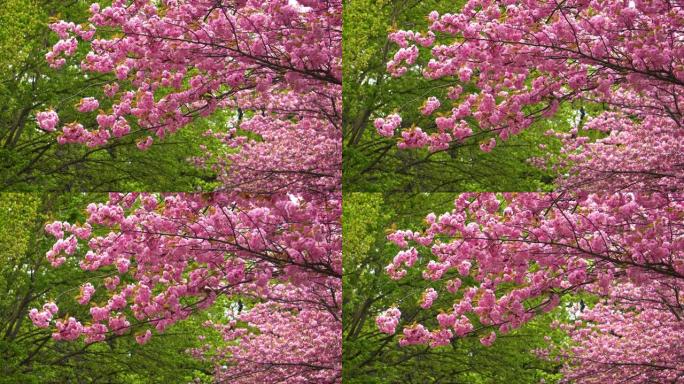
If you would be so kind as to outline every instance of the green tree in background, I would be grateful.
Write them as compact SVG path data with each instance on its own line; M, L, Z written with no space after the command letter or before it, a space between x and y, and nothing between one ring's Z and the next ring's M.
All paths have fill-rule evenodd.
M411 30L424 29L428 22L425 16L432 10L445 13L457 11L465 1L458 0L443 1L393 0L346 0L344 4L343 58L344 62L344 110L343 119L344 141L344 189L350 191L543 191L552 189L553 175L528 163L528 159L559 150L559 143L543 134L549 127L565 127L574 112L568 108L552 120L539 123L532 129L503 143L488 154L480 151L478 137L458 145L452 145L448 150L430 153L426 150L397 150L395 140L383 138L374 131L373 119L401 110L404 124L426 127L430 122L418 113L418 107L428 95L446 94L448 86L455 84L455 79L428 81L418 72L392 79L386 71L386 63L397 49L387 38L389 32L400 29ZM419 60L428 61L424 53ZM541 150L539 144L547 146Z
M377 193L346 193L344 203L343 227L344 235L344 296L343 365L344 383L538 383L543 379L549 384L559 380L558 370L561 366L538 358L532 350L550 345L543 335L551 335L555 342L564 342L562 333L550 328L551 320L562 320L567 314L562 311L555 311L526 326L500 338L492 347L483 347L477 336L455 339L449 346L434 348L423 346L399 347L397 335L380 334L374 320L379 312L393 305L399 306L408 323L429 321L437 314L417 307L416 303L429 283L418 275L398 281L391 280L384 272L384 268L397 252L397 248L386 240L386 230L393 228L418 228L426 211L442 212L453 203L454 194L441 193L406 195L385 195Z

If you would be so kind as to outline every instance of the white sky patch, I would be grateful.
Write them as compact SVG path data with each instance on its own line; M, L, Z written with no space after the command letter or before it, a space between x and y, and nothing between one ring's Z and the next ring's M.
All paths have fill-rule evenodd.
M294 8L299 12L302 13L311 11L312 9L309 7L301 5L297 0L289 0L288 3L288 4Z
M299 205L302 200L301 197L298 196L293 194L288 194L288 196L291 202L292 202L295 204Z
M238 303L236 302L231 302L228 307L224 308L224 317L230 320L236 320L240 313L239 311L240 307Z

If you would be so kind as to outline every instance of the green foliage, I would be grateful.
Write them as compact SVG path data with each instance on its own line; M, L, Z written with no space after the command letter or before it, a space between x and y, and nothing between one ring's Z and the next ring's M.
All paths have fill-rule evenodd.
M561 310L542 316L520 329L499 337L492 347L483 347L478 338L491 331L482 325L478 336L456 339L451 345L433 349L423 346L398 347L398 336L389 336L378 332L374 319L381 311L396 304L402 311L403 325L418 321L434 328L436 312L419 309L418 302L422 293L431 284L421 277L417 269L412 269L404 279L394 282L385 274L383 268L399 250L386 240L387 231L396 228L419 230L426 212L442 212L450 209L455 194L448 193L383 195L376 193L345 193L343 222L344 240L343 376L346 383L539 383L542 378L548 383L556 382L560 377L557 372L560 365L539 359L531 350L550 346L543 336L550 335L554 342L562 342L563 334L550 328L551 321L564 318L568 314ZM434 307L444 307L454 298L444 294ZM466 286L475 282L463 281Z
M343 51L344 63L344 77L343 86L349 86L351 91L355 88L350 81L358 77L360 72L373 63L374 59L383 48L383 41L386 36L389 7L391 0L358 0L350 1L346 0L344 4Z
M32 41L32 37L40 28L45 19L39 8L36 0L4 0L0 5L0 38L0 79L5 79L9 76L13 76L13 71L28 57L34 47L36 42Z

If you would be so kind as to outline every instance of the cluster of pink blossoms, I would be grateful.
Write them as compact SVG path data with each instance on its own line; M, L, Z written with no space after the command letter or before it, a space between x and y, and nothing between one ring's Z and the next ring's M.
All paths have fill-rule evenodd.
M70 33L86 41L90 41L94 36L96 32L92 24L85 28L72 22L59 21L50 25L50 28L59 36L60 40L53 46L52 50L44 56L51 67L56 69L61 67L66 64L67 58L74 56L78 47L78 43L75 37L71 37Z
M78 299L78 303L82 305L86 305L90 301L92 297L95 292L95 290L94 286L90 283L85 283L87 284L82 285L80 289L80 298Z
M31 309L29 312L29 316L33 323L37 326L41 328L47 328L54 315L58 312L58 308L54 302L49 302L44 304L41 311L35 308Z
M428 288L424 293L420 304L421 308L426 309L430 308L432 305L434 301L438 296L438 292L433 289L435 288Z
M401 124L402 118L397 114L393 114L383 118L378 118L373 122L379 134L386 137L389 137L393 136L395 131Z
M99 103L98 100L92 97L89 97L81 99L80 103L78 107L78 111L83 113L88 112L94 111L95 110L99 107Z
M329 84L320 84L314 89L307 88L299 92L284 93L276 91L271 95L255 98L251 97L242 99L240 106L273 112L270 116L256 116L241 123L239 129L259 135L263 140L243 140L232 133L216 135L228 146L239 146L240 152L223 157L211 168L217 173L223 189L256 193L270 193L274 191L317 191L323 193L334 193L340 188L342 153L339 125L341 97L340 86ZM304 109L301 117L293 119L292 114ZM206 154L204 160L210 163L212 154ZM316 112L310 111L311 105L316 105Z
M680 191L684 175L684 170L680 165L684 160L684 134L677 123L668 117L654 116L646 116L639 122L635 122L627 111L622 113L605 113L588 121L582 129L607 132L607 137L591 142L584 136L577 136L577 129L567 133L552 133L563 142L562 154L563 158L559 160L551 157L552 169L565 175L558 180L560 186L565 189L580 188L596 190L614 190L616 186L629 186L632 190L653 191ZM635 94L631 100L637 99Z
M441 104L439 100L436 97L432 96L427 99L421 110L421 114L428 116L430 115L439 108Z
M400 318L401 314L400 309L393 307L388 309L376 317L376 323L380 331L387 334L394 334Z
M36 116L37 121L40 128L48 132L54 132L59 121L59 117L55 111L50 110L50 111L39 112Z

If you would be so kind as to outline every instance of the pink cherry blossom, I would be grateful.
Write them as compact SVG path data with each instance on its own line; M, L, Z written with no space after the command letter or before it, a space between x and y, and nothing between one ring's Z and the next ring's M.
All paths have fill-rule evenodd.
M78 301L79 304L83 305L87 304L90 300L92 296L95 291L95 289L93 285L89 283L85 283L87 284L82 285L80 289L80 295Z
M58 308L55 303L49 302L45 304L44 303L42 311L40 311L36 308L32 308L29 312L29 317L33 323L35 325L40 328L48 328L53 317L58 311Z
M78 107L78 111L81 112L90 112L95 110L99 107L99 103L98 100L92 97L88 97L81 99L81 100Z
M152 335L152 334L150 330L147 330L143 333L135 336L137 337L135 338L137 343L142 345L147 343L150 339Z
M494 342L496 339L496 334L495 332L491 332L490 334L480 339L481 344L485 346L491 346Z
M44 130L48 132L54 132L59 121L59 117L55 111L49 110L51 111L46 111L37 113L36 118L38 122L39 127Z
M376 323L380 331L384 333L390 334L394 334L396 328L398 324L401 313L397 308L393 307L388 309L376 318Z
M400 126L401 122L401 117L397 114L393 114L383 118L379 118L374 121L374 125L381 136L389 137L393 136L396 129Z
M429 288L424 292L422 301L420 305L422 309L427 309L431 307L434 301L438 296L438 293L433 288Z
M427 99L422 109L421 108L421 113L424 115L430 115L441 106L440 102L436 97L432 96Z

